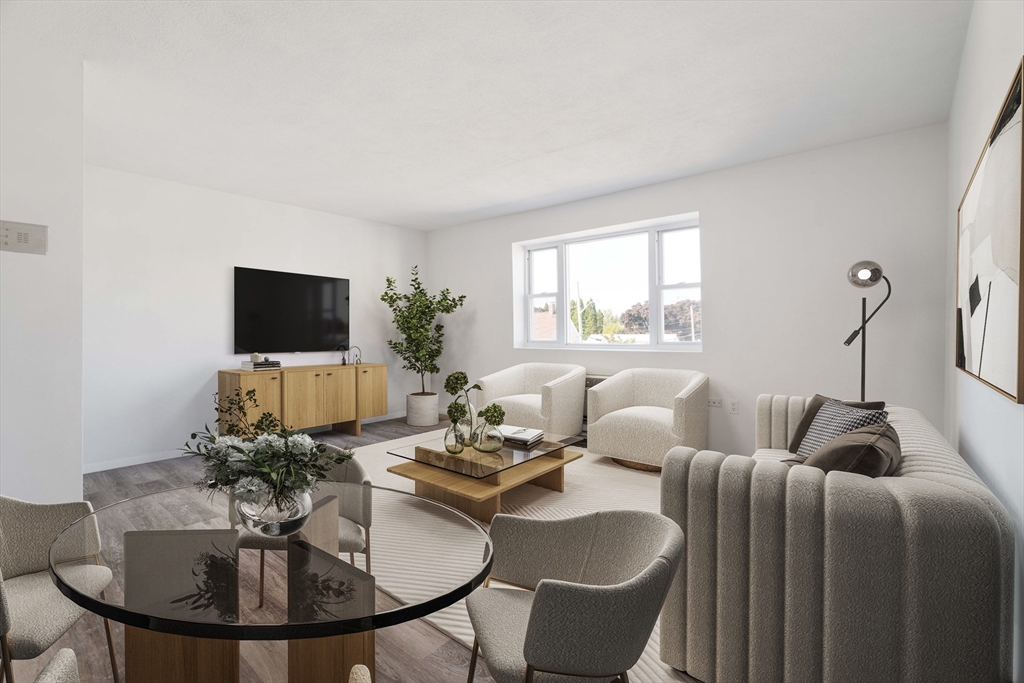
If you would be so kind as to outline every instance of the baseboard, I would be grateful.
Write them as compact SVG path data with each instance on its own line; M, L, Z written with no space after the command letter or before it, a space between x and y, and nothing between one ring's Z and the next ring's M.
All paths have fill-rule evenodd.
M138 456L113 460L102 461L95 463L83 463L83 474L87 474L130 466L143 464L165 460L177 457L185 457L181 451L177 450L164 451Z

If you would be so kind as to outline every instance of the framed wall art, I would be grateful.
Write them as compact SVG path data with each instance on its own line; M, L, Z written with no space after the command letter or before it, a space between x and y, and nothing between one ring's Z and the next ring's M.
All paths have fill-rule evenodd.
M956 329L956 366L1018 403L1024 403L1024 300L1021 287L1021 266L1024 261L1024 196L1022 192L1022 166L1024 162L1024 143L1022 139L1022 61L1004 99L958 210L958 255Z

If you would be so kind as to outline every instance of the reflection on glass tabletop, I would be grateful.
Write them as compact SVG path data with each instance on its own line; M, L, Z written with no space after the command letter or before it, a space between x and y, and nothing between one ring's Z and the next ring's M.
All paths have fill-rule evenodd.
M50 550L51 572L60 591L85 609L132 626L194 637L264 640L322 637L385 627L421 617L458 601L482 583L490 569L492 558L490 539L480 525L456 510L411 494L379 487L323 482L314 493L314 510L300 532L281 538L263 537L234 524L227 497L188 486L139 497L102 508L72 524L56 538ZM73 569L99 539L101 560L114 575L103 597L95 597ZM377 587L404 603L399 607L378 609L374 602ZM261 549L265 564L261 582Z
M532 446L522 446L506 440L502 448L494 453L484 453L467 446L460 454L451 454L446 451L443 438L435 438L421 443L393 448L387 451L391 455L437 467L478 479L490 476L537 458L554 454L561 449L581 441L583 437L575 437L556 435L546 435L544 439Z

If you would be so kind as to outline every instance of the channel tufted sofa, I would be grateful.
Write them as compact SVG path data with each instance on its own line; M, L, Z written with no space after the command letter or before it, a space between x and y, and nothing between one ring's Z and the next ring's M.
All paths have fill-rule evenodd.
M674 580L661 620L661 660L705 683L849 681L919 683L1010 681L1012 665L1014 538L1010 517L997 499L919 411L895 406L886 407L902 446L902 461L893 476L876 478L781 463L791 455L786 449L808 400L801 397L761 395L757 404L756 447L753 457L675 447L667 454L662 475L662 513L677 522L686 534L687 554Z

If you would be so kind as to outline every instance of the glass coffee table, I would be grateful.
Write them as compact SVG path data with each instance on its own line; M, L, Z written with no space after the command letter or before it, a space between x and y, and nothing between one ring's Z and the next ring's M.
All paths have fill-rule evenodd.
M525 484L531 484L559 492L564 492L564 466L582 457L582 452L567 449L582 438L548 435L539 443L530 447L516 445L506 441L502 449L494 453L484 453L468 447L460 454L447 453L441 437L417 444L393 448L388 453L410 461L389 467L387 471L414 481L416 495L449 505L478 520L488 523L500 511L501 493Z

